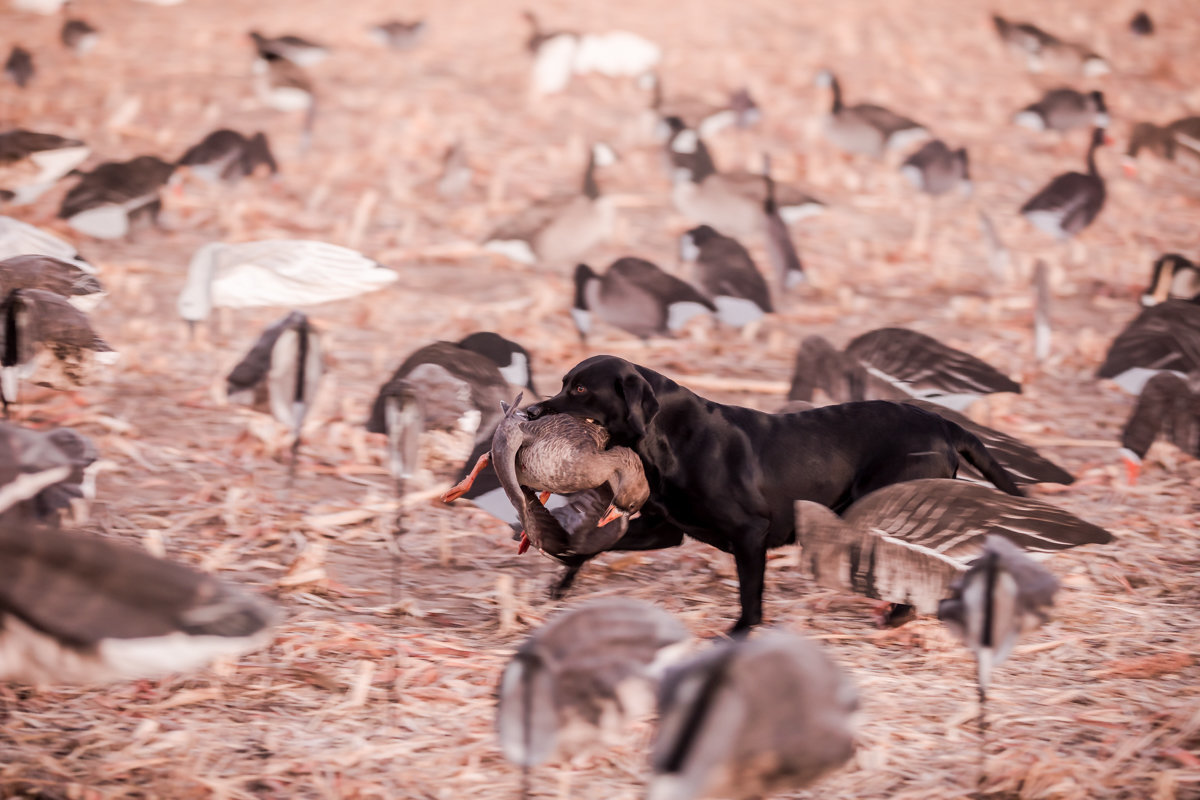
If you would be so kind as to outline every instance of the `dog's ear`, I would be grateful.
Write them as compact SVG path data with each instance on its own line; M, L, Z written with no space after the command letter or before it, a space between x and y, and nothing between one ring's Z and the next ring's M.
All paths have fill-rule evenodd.
M625 402L627 431L631 438L640 439L645 435L647 426L659 411L659 403L649 382L636 370L623 376L619 384L619 390Z

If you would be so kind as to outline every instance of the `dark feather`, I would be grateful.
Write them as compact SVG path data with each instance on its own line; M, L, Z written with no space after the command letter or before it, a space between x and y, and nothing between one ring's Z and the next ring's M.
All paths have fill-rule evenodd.
M58 218L67 219L87 210L110 204L123 204L143 198L150 202L157 197L158 192L167 182L174 170L174 165L153 156L143 156L124 162L104 162L83 177L64 197L58 213Z
M882 328L859 336L846 345L845 354L863 364L911 387L914 392L929 391L948 393L964 393L1021 392L1020 385L980 359L946 345L927 335L901 328Z

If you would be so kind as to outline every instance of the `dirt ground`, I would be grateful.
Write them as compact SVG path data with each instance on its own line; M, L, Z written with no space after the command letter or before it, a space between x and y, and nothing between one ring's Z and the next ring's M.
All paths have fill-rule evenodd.
M96 51L79 59L58 44L59 19L0 10L0 48L18 41L33 51L39 74L28 90L0 92L0 127L22 126L85 138L96 161L151 153L173 158L215 126L268 131L282 168L279 179L169 197L163 226L122 242L77 241L111 292L93 319L123 359L78 395L47 394L18 413L28 424L71 424L93 438L110 463L86 527L250 585L276 598L286 615L271 648L196 676L93 690L0 688L0 796L60 798L510 798L520 777L500 756L493 733L494 689L504 662L526 631L562 606L615 593L649 600L679 615L699 638L719 635L737 614L733 559L694 542L673 551L597 558L562 604L545 599L556 565L533 552L519 557L505 526L461 502L449 508L428 500L467 455L464 440L430 434L395 581L384 542L395 509L379 441L360 428L376 388L415 346L490 328L520 341L532 352L538 389L552 394L567 368L589 353L613 352L664 372L718 400L776 409L802 336L820 332L839 344L880 325L911 326L978 355L1023 381L1025 390L975 409L982 420L1035 444L1078 477L1076 485L1036 493L1114 532L1117 543L1054 557L1050 566L1065 584L1053 622L1026 640L996 677L985 797L1200 799L1200 581L1200 465L1156 448L1137 487L1126 485L1115 445L1132 399L1092 377L1109 341L1134 314L1154 256L1175 249L1193 256L1200 223L1200 179L1145 158L1133 179L1119 168L1132 121L1166 121L1200 109L1200 18L1186 1L1147 5L1160 33L1145 41L1127 33L1131 2L1009 2L1004 13L1086 41L1112 59L1114 74L1096 80L1112 106L1114 146L1098 156L1110 196L1074 253L1051 243L1015 212L1052 175L1082 166L1087 134L1035 134L1009 124L1010 114L1055 85L1092 85L1077 76L1031 75L995 39L986 2L853 0L833 6L748 0L538 5L546 24L583 30L631 29L661 43L666 90L712 97L746 84L766 113L759 130L721 134L711 142L721 166L755 168L768 150L778 179L803 181L830 210L793 228L812 280L788 295L752 339L699 326L680 339L641 343L609 328L584 348L571 327L569 272L563 264L526 269L480 252L473 243L533 198L576 187L587 142L609 140L623 158L599 180L621 203L617 238L592 256L595 267L634 253L676 271L674 239L688 224L671 209L668 181L645 121L647 94L629 82L580 79L564 95L531 101L520 3L354 0L197 0L172 8L118 0L78 0L72 10L104 31ZM797 798L960 798L974 790L979 770L972 660L932 619L886 633L873 629L867 602L816 588L804 577L794 548L772 553L766 597L767 621L817 638L852 673L864 698L856 759ZM223 403L223 376L278 309L238 312L191 345L174 307L192 252L206 241L309 237L354 246L401 273L392 289L310 310L329 336L330 367L290 491L276 423ZM969 147L976 194L935 204L933 237L925 251L910 246L917 200L889 161L844 158L818 132L829 95L812 84L823 65L837 70L849 101L873 99L925 122L952 145ZM312 72L321 102L311 151L300 153L300 118L263 108L253 94L247 29L317 38L334 49ZM535 775L534 797L640 798L651 725L643 722L620 745ZM1048 363L1033 362L1031 263L1040 256L1053 265L1055 339ZM412 52L387 52L366 37L366 26L396 14L429 20L428 37ZM476 173L465 197L447 204L432 189L443 150L461 139ZM995 273L976 219L985 209L1014 255L1011 269ZM71 236L53 218L62 188L28 208L4 211Z

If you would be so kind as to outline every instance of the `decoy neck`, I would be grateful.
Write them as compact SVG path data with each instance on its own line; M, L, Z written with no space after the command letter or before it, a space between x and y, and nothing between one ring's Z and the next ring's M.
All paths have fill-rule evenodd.
M954 155L961 167L962 174L960 179L963 181L970 181L969 168L969 160L967 151L965 147L962 147L955 151Z
M771 160L769 154L763 153L763 175L765 187L764 212L769 215L777 213L777 204L775 194L775 185L771 173Z
M821 75L821 80L830 88L832 95L832 99L831 112L835 114L839 113L844 109L844 105L840 85L837 78L831 71L825 70Z
M3 306L4 312L4 332L5 336L3 352L0 356L0 366L7 367L14 367L19 363L20 343L20 328L18 316L23 308L23 302L20 295L20 290L14 290L10 294Z
M1098 177L1098 172L1095 159L1096 150L1106 142L1106 132L1104 128L1097 127L1093 131L1092 139L1087 154L1087 158L1086 162L1088 170L1088 174L1094 177Z
M310 343L310 323L306 316L300 315L296 327L297 339L297 362L296 377L292 399L294 417L297 421L295 434L299 434L300 421L302 417L302 409L306 402L305 395L307 379L306 373Z
M1099 90L1094 90L1088 94L1095 107L1095 113L1098 115L1103 115L1107 116L1108 111L1104 97L1103 92Z
M597 164L596 154L594 148L589 152L589 157L585 171L582 188L584 196L592 200L599 198L600 192L598 184L595 177L595 173Z

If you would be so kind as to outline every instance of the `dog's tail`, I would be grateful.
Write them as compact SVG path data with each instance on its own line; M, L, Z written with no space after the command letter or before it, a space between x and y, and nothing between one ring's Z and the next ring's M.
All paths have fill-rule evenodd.
M977 436L957 424L946 420L951 441L957 453L967 462L981 473L983 477L1005 493L1016 496L1024 496L1024 492L1018 487L1013 477L996 459Z

